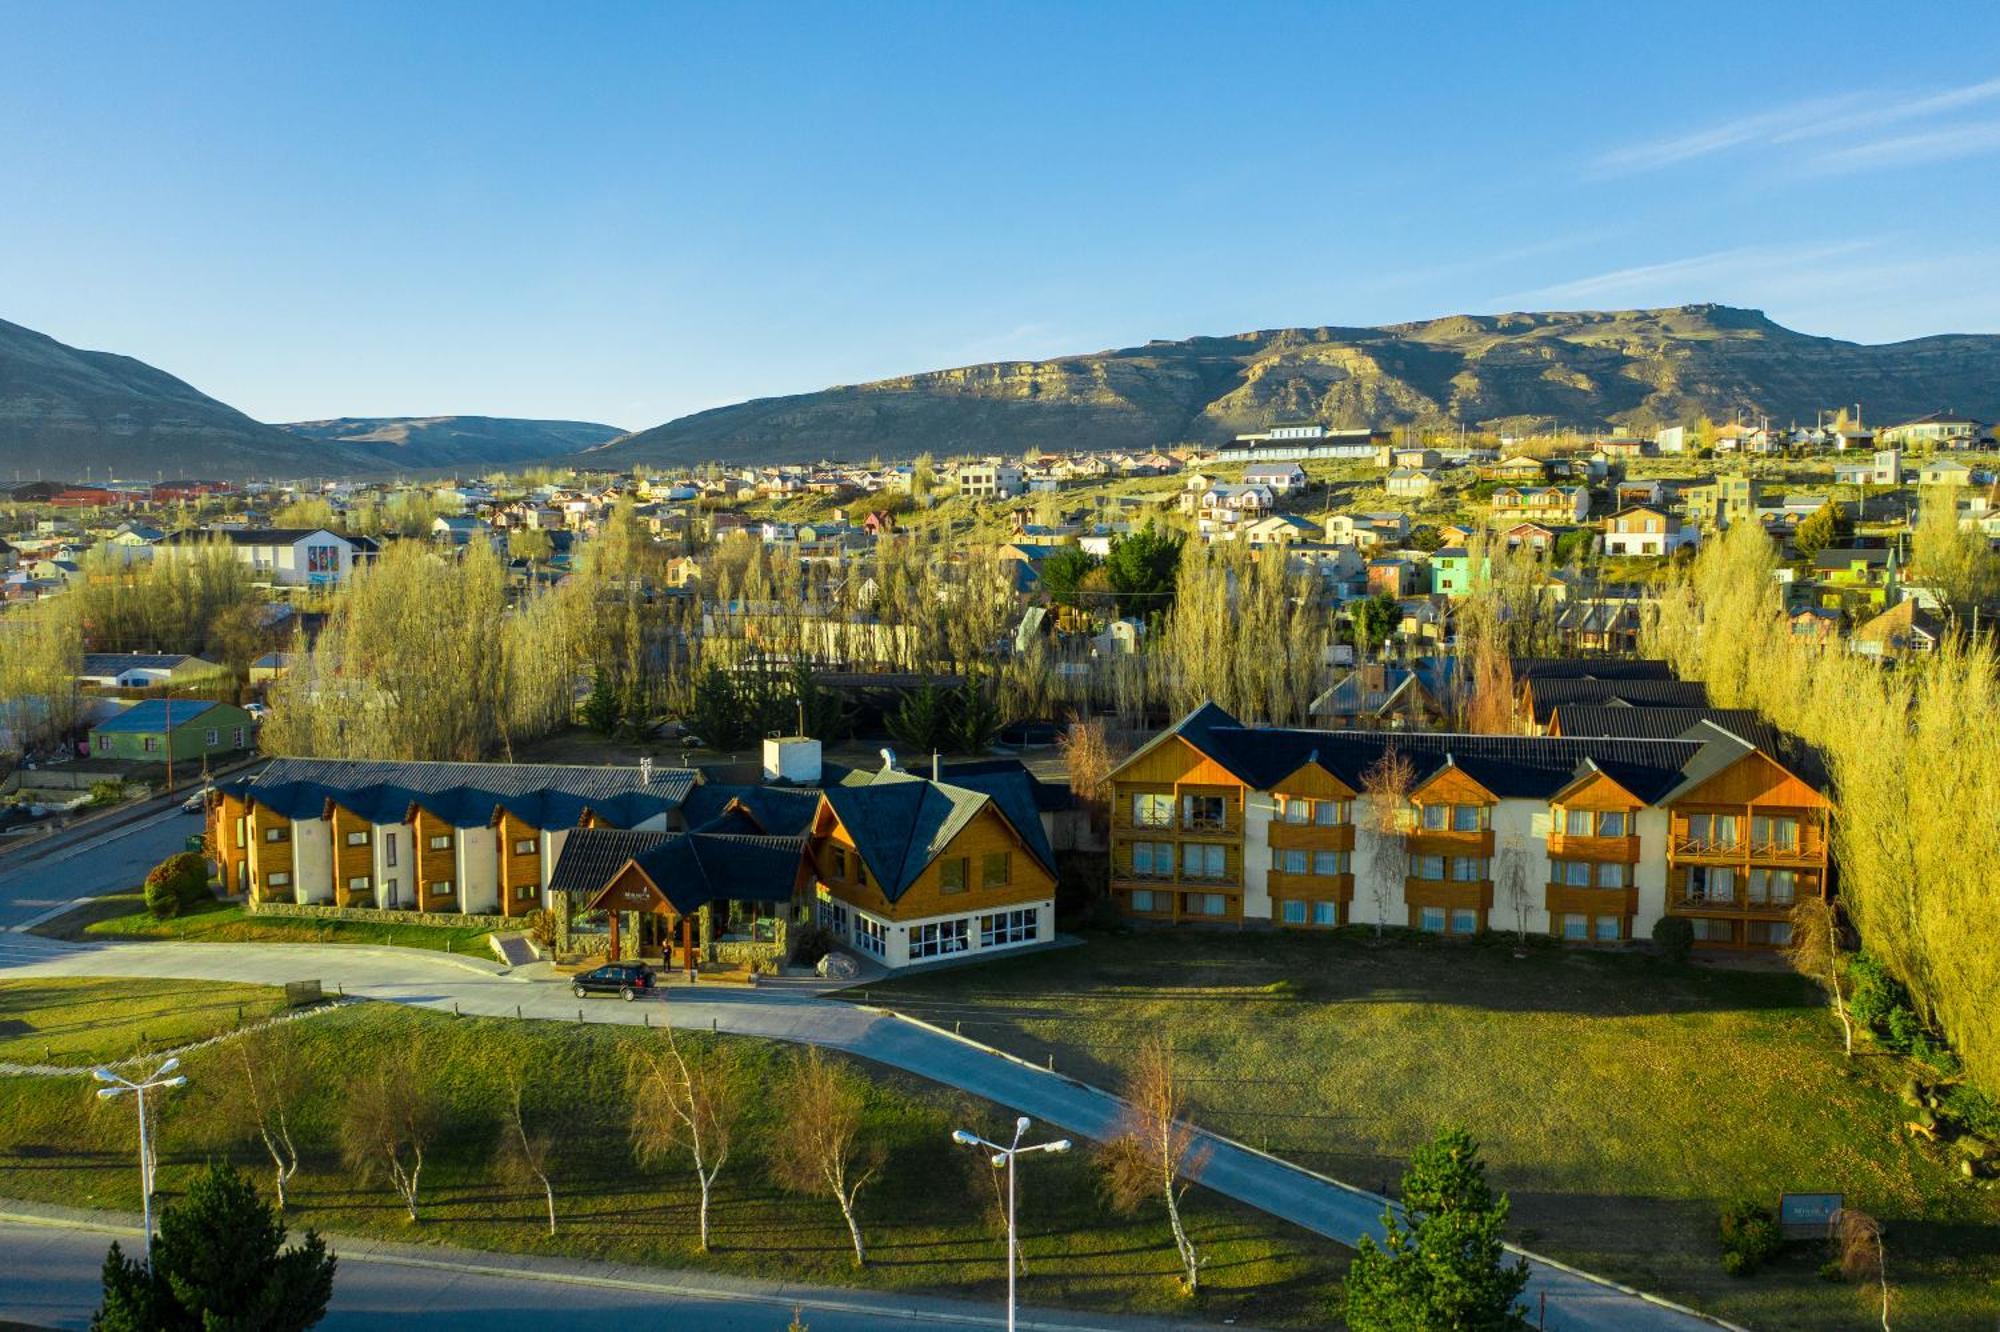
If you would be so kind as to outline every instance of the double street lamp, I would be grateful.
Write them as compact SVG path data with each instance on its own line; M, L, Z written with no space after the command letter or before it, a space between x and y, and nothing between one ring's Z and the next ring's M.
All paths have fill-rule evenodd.
M1008 1253L1007 1330L1014 1332L1016 1315L1016 1275L1018 1248L1016 1217L1015 1161L1018 1156L1038 1152L1067 1153L1073 1144L1066 1138L1028 1146L1021 1143L1032 1122L1026 1117L1016 1119L1012 1144L1005 1146L989 1141L966 1129L956 1130L952 1135L953 1141L961 1145L980 1148L992 1153L991 1164L996 1169L1004 1167L1007 1172L1007 1241Z
M150 1077L138 1082L131 1081L103 1067L92 1069L92 1077L105 1085L96 1092L100 1099L111 1100L128 1093L135 1094L138 1111L143 1226L142 1241L142 1256L149 1261L152 1230L151 1200L154 1192L153 1166L146 1109L147 1091L177 1088L186 1085L187 1076L175 1074L180 1061L176 1057L167 1059Z

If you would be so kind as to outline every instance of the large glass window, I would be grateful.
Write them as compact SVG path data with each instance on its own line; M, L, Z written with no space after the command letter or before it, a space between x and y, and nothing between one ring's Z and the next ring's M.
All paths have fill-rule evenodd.
M1444 881L1446 866L1446 857L1430 855L1413 857L1411 864L1411 873L1414 878L1432 881Z
M1758 815L1751 818L1751 832L1753 845L1758 848L1786 851L1795 851L1799 844L1799 820L1794 817L1779 817Z
M1288 899L1282 902L1281 914L1283 922L1287 924L1298 925L1306 924L1308 919L1307 902L1295 899Z
M1452 932L1456 934L1472 934L1478 931L1478 912L1467 909L1459 909L1452 912Z
M1302 849L1274 848L1272 852L1272 869L1281 873L1296 874L1303 874L1307 872L1309 863L1309 853Z
M1622 862L1609 862L1598 865L1597 870L1599 887L1611 889L1624 889L1630 885L1630 867Z
M1452 830L1465 832L1482 830L1486 825L1486 807L1477 805L1453 805L1452 810Z
M1618 942L1622 936L1622 922L1619 916L1599 916L1594 919L1595 938L1601 942Z
M1349 801L1319 801L1314 804L1314 822L1321 826L1333 826L1349 822Z
M1558 860L1551 862L1551 881L1561 885L1576 887L1589 887L1591 880L1589 862Z
M1599 815L1597 835L1607 837L1625 836L1627 817L1624 811L1605 811Z
M1589 922L1587 917L1581 914L1567 914L1562 917L1562 937L1567 940L1578 941L1587 940Z
M867 917L857 914L854 919L854 941L859 948L878 957L886 955L886 943L887 927Z
M1330 901L1317 901L1312 904L1313 908L1313 924L1323 926L1334 926L1338 924L1338 904Z
M969 934L969 920L963 918L920 925L912 928L910 934L909 957L914 960L943 956L968 951L970 947Z
M1488 877L1488 869L1487 860L1483 857L1454 857L1451 862L1451 878L1458 882L1478 882Z
M1312 873L1317 876L1328 877L1350 872L1351 853L1343 852L1315 851L1313 855Z
M1426 804L1421 807L1421 826L1426 831L1442 831L1450 825L1450 807L1445 805Z
M1011 880L1011 853L1005 851L986 853L982 856L981 883L983 888L992 888L1006 886Z
M1564 829L1567 836L1591 836L1593 831L1591 810L1569 809L1566 813Z
M1226 878L1226 847L1217 844L1183 843L1182 848L1182 874L1184 878L1195 879L1218 880Z
M1211 795L1191 795L1183 797L1183 810L1185 826L1191 829L1211 830L1220 829L1225 826L1226 810L1224 797Z
M1038 913L1033 907L989 914L980 917L980 944L983 949L1034 941L1038 934Z
M944 894L962 893L966 890L968 878L968 860L963 857L953 857L939 861L939 891Z
M1171 825L1173 816L1173 799L1170 794L1158 793L1141 793L1133 796L1132 817L1135 825L1147 827L1166 827Z
M1170 842L1138 842L1131 845L1132 864L1135 877L1148 878L1171 878L1174 872L1175 856L1175 845Z
M1442 908L1426 907L1420 911L1420 929L1425 932L1443 933L1446 925L1446 914Z
M1306 824L1311 820L1312 805L1311 801L1294 797L1283 797L1281 803L1281 817L1283 822L1290 824Z

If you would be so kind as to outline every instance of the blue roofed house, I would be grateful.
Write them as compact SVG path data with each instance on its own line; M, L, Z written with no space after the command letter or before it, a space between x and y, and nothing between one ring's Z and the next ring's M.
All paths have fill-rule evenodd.
M89 744L92 755L140 761L191 761L243 751L254 743L255 724L247 712L233 705L207 700L169 698L144 700L91 728Z

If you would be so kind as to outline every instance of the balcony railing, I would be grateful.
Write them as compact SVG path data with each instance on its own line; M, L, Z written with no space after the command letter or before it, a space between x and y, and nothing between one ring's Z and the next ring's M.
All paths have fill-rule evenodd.
M1726 843L1703 839L1677 838L1671 842L1671 852L1676 858L1711 860L1760 862L1800 865L1818 865L1822 857L1821 847L1816 843L1787 843L1771 842L1755 843L1740 841Z
M1221 833L1230 831L1229 822L1226 815L1218 817L1207 817L1190 815L1183 820L1182 827L1184 831L1199 833Z
M1796 903L1794 898L1777 899L1773 898L1750 899L1739 895L1727 898L1685 896L1669 902L1669 911L1698 914L1707 913L1723 913L1770 916L1788 916Z

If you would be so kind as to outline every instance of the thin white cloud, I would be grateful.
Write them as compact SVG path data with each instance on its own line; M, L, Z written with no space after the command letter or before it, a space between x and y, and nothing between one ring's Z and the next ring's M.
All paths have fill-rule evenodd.
M1712 300L1728 293L1715 290L1726 285L1741 285L1747 278L1765 282L1779 274L1793 280L1803 271L1818 271L1832 261L1878 246L1877 240L1857 240L1797 247L1747 246L1651 264L1621 268L1526 291L1504 294L1486 303L1491 308L1543 308L1558 302L1600 302L1620 299L1650 303Z
M1994 78L1912 98L1884 89L1808 99L1729 120L1694 132L1624 147L1602 154L1591 163L1592 174L1600 177L1629 175L1665 169L1733 150L1783 147L1847 136L1858 138L1892 126L1944 116L2000 98L2000 78ZM1968 133L1972 127L1954 126L1881 141L1905 146L1904 151L1916 152L1919 144L1952 142ZM1865 141L1814 158L1815 169L1828 169L1819 163L1852 155L1853 163L1832 169L1860 169L1873 163ZM1985 149L1980 147L1958 151L1939 150L1939 156L1912 160L1935 160ZM1883 164L1899 164L1893 148L1882 149Z
M1822 175L1871 169L1904 167L1951 160L2000 151L2000 121L1987 121L1880 139L1818 154L1806 164L1808 170Z

